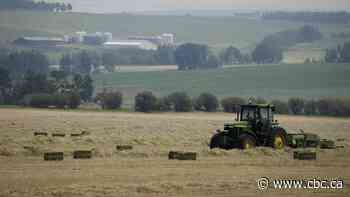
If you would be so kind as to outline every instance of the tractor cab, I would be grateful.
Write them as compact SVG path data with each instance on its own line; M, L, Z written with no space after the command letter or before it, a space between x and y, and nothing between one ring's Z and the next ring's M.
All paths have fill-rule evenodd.
M242 121L246 121L252 128L254 132L263 133L269 130L273 125L277 125L277 121L274 120L274 114L275 108L273 105L265 104L250 104L246 105L242 105L241 108L240 113L237 113L237 120Z
M217 132L212 138L210 144L210 148L221 148L225 149L238 148L244 148L242 149L258 146L268 146L280 149L286 145L287 141L286 142L287 135L284 129L280 127L274 117L275 106L268 104L248 104L240 106L240 111L237 115L236 121L232 123L228 123L224 125L224 130L217 130Z

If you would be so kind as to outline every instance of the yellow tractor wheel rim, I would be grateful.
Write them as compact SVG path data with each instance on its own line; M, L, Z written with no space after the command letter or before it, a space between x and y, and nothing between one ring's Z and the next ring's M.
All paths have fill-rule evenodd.
M274 142L274 146L276 149L280 149L284 148L284 142L281 136L276 136Z
M249 149L253 147L253 146L250 141L246 140L244 144L244 149Z

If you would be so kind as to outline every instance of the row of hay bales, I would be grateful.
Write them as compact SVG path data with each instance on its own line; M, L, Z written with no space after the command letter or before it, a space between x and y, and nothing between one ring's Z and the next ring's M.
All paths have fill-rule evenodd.
M197 153L193 152L188 152L170 151L168 155L168 159L171 160L177 159L178 160L196 160L197 158ZM91 150L79 150L73 151L73 159L91 159L93 154L93 149ZM45 152L44 155L44 160L47 161L60 161L64 159L64 153L62 152ZM116 148L117 151L123 151L132 150L134 146L130 145L117 145ZM80 133L71 133L70 136L72 137L76 137L83 136L88 134L88 133L84 131ZM34 136L49 136L49 133L45 132L34 132ZM64 137L67 135L64 133L51 133L52 137Z
M70 136L73 137L78 137L86 135L88 135L88 132L84 131L80 132L82 133L71 133ZM34 136L49 136L49 133L45 132L34 132ZM51 133L52 137L64 137L67 135L64 133L52 133L52 135Z
M168 160L197 160L197 153L195 152L172 151L171 151L170 151L168 155ZM316 155L316 151L299 147L303 149L293 151L293 158L299 160L315 160L317 159ZM94 149L91 150L77 150L73 152L73 159L92 159ZM44 161L59 161L64 159L64 152L45 152L44 155ZM333 141L324 139L319 142L321 143L316 145L323 149L331 149L338 148ZM118 151L127 151L133 149L133 145L118 145L114 148ZM33 135L38 136L42 135L44 136L48 136L48 133L42 132L37 132ZM71 134L72 137L77 136L81 136L86 135L86 132ZM57 133L53 133L52 136L57 137L63 137L66 135L63 133L59 134Z
M64 153L62 152L48 152L44 153L44 160L47 161L60 161L64 159ZM92 150L78 150L73 152L73 158L76 159L91 159L92 157Z
M62 152L45 152L44 155L44 160L47 161L60 161L64 159L64 153ZM73 158L76 159L91 159L92 157L92 150L77 150L73 152ZM79 133L71 133L70 136L73 137L78 137L86 135L90 134L89 133L85 131L83 131ZM49 136L49 133L45 132L34 132L34 136ZM64 137L67 135L64 133L52 133L51 136L54 137Z
M170 151L168 155L168 159L171 160L197 160L197 153L195 152L172 151ZM293 151L293 159L298 160L315 160L317 159L317 155L316 151L312 150L301 149L303 150L299 150ZM62 152L48 152L44 153L44 160L47 161L60 161L64 159L64 153ZM77 150L73 152L73 159L91 159L93 154L92 155L93 150ZM132 146L128 145L124 145L126 146L122 148L120 148L122 146L118 145L119 149L117 147L117 150L121 151L128 150L132 149Z
M171 160L197 160L197 153L195 152L172 151L170 151L168 155L168 159ZM317 158L317 152L314 150L310 150L302 149L304 150L299 150L293 151L293 159L298 160L316 160ZM44 153L44 160L47 161L60 161L64 159L64 153L62 152L48 152ZM91 159L93 154L92 155L93 150L77 150L73 152L73 159Z
M193 152L172 151L171 151L170 151L168 155L168 159L171 160L196 160L197 158L197 153ZM48 152L44 153L44 160L47 161L60 161L64 159L64 153L62 152ZM93 150L77 150L73 152L73 159L91 159L93 154ZM117 145L116 148L119 151L124 151L133 149L134 148L130 145Z
M73 151L73 159L90 159L92 158L94 149L90 149L92 150L79 150ZM47 161L60 161L64 159L64 153L62 152L48 152L44 153L44 160ZM130 145L117 145L116 148L119 151L131 150L133 147Z

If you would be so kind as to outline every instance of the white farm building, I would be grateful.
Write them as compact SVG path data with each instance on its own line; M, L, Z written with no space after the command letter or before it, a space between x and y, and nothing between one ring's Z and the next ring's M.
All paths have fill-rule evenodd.
M158 46L155 44L149 41L143 40L114 40L116 41L112 41L106 42L103 44L103 46L109 48L134 48L146 50L157 50Z

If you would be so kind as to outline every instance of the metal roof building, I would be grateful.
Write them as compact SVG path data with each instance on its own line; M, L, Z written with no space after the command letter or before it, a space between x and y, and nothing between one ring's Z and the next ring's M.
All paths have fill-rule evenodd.
M53 37L22 37L20 38L19 38L12 43L16 44L21 45L40 46L55 46L65 44L65 42L63 38Z
M153 43L149 41L141 40L118 40L114 41L106 42L103 44L103 46L111 48L136 48L146 50L157 50L158 46Z

